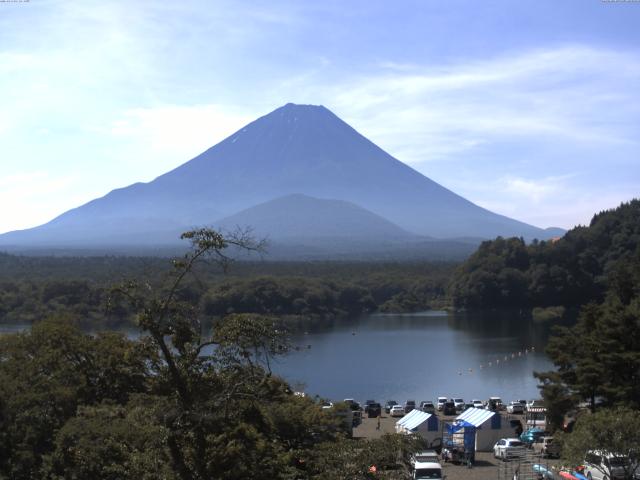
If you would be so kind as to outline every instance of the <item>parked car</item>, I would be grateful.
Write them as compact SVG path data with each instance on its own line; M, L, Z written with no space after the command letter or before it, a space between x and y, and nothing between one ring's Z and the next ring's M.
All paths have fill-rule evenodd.
M484 408L484 404L481 400L475 399L470 403L472 403L474 408L480 408L480 409Z
M390 416L395 417L401 417L405 415L405 410L403 406L399 405L395 405L391 407L390 412Z
M417 452L410 457L410 462L412 465L418 462L428 462L439 463L438 453L434 450L425 450Z
M412 478L416 480L443 480L442 467L439 461L437 451L431 450L417 452L411 456L410 461L413 468L413 473Z
M376 403L376 401L374 400L366 400L364 406L364 413L366 414L368 413L369 405Z
M416 404L415 400L408 400L405 402L404 409L405 413L409 413L410 412L416 408Z
M380 404L378 403L370 403L368 407L367 412L368 418L375 418L379 416L381 416L382 408Z
M516 401L520 403L521 403L526 410L527 400L521 399L520 399Z
M459 398L453 398L453 400L456 411L462 411L463 408L465 403L463 399L458 397Z
M503 410L504 408L502 401L500 397L490 397L486 404L485 408L488 410L492 411L496 411Z
M444 403L446 403L448 399L447 397L438 397L437 400L437 409L438 411L442 411L443 409Z
M524 454L525 446L523 442L516 438L503 438L498 441L494 446L494 457L506 461L511 458L518 457Z
M454 401L448 401L444 403L443 408L442 410L444 415L456 415L457 412Z
M537 427L533 427L526 430L520 436L520 440L528 446L532 445L537 439L545 435L546 432L541 428Z
M473 403L465 403L462 409L462 411L465 411L470 408L474 408L474 407Z
M436 408L432 401L424 401L422 402L421 403L420 410L426 413L434 414L436 410Z
M533 442L532 447L535 453L541 454L542 456L555 457L560 457L560 449L559 444L554 442L552 436L540 436Z
M524 406L518 401L512 401L506 406L507 413L514 414L523 414L524 412Z
M442 471L442 467L440 463L436 462L415 462L413 466L413 471L412 478L415 480L443 480L444 478Z
M394 400L388 400L386 403L384 408L386 413L389 414L393 406L399 405L397 404L399 403Z
M599 451L588 451L585 456L583 475L592 480L602 480L607 479L614 480L630 478L631 463L628 457L621 455L616 455Z
M360 410L354 410L353 412L352 427L356 427L362 423L362 411Z
M353 399L344 399L344 403L347 404L352 411L357 411L361 410L361 407L359 403Z

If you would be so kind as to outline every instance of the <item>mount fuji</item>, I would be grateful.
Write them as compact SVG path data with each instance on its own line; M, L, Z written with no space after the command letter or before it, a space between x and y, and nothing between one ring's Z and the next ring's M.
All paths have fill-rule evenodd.
M545 239L563 233L558 229L542 229L489 211L456 194L391 156L362 135L323 106L287 104L256 120L191 160L147 183L137 183L116 190L62 214L42 226L0 235L0 247L91 248L176 245L179 232L200 225L227 227L233 225L254 226L257 232L280 242L297 242L306 239L321 244L323 238L368 238L370 242L396 240L403 244L414 240L468 238L480 239L504 236Z

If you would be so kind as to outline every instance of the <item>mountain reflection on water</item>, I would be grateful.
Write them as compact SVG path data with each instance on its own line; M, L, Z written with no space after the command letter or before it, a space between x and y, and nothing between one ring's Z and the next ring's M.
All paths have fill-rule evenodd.
M377 314L356 318L311 322L305 332L293 334L292 341L299 348L276 363L275 370L290 381L295 388L333 400L352 398L363 401L370 398L381 401L392 399L402 402L408 399L420 400L434 400L438 396L461 396L468 401L474 398L484 399L495 395L502 396L505 401L518 398L538 398L539 394L533 372L547 370L553 367L543 352L552 326L534 322L527 313L494 311L469 313L430 311L416 314L388 315Z

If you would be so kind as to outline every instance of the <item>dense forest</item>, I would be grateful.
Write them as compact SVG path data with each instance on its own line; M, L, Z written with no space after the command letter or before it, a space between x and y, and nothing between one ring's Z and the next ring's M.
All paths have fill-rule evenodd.
M217 262L205 263L201 254L223 250L216 233L205 230L190 234L193 251L166 267L167 259L114 257L62 258L0 255L0 317L3 322L32 322L32 329L0 337L0 478L30 479L95 478L185 479L206 478L368 478L368 467L375 463L388 478L407 478L410 452L419 447L416 438L390 435L366 444L349 439L342 404L327 412L315 400L294 395L290 386L270 372L270 361L290 349L282 323L290 318L337 317L375 311L409 311L448 304L469 308L574 306L581 309L577 324L556 329L547 351L557 370L537 373L552 427L560 429L566 414L583 401L602 411L577 418L576 433L561 439L571 460L584 454L583 440L594 422L608 422L640 406L640 322L640 200L594 216L589 227L578 227L557 241L526 244L520 239L498 239L485 243L465 264L433 263L295 263L237 262L225 275ZM115 332L85 333L119 325L136 325L143 335L135 341ZM210 328L202 329L205 320L214 319Z
M194 274L198 261L209 253L219 253L223 249L216 233L204 230L192 234L193 251L182 260L174 262L171 272L156 286L136 279L122 284L112 292L135 311L143 336L133 341L120 333L104 332L93 335L83 333L68 316L57 316L37 323L28 331L0 336L0 477L18 480L50 479L158 479L177 480L261 478L302 479L370 478L369 470L374 464L381 474L378 478L408 478L410 453L421 446L418 438L389 435L364 443L350 438L349 408L343 403L326 410L316 400L294 394L286 382L272 374L269 365L273 358L286 353L290 347L274 318L252 314L226 314L207 335L202 335L200 313L182 291L183 284ZM209 354L204 353L208 346L215 346Z
M552 318L563 311L552 308L570 307L575 309L589 301L603 301L610 281L640 246L640 200L634 200L615 209L595 215L589 227L576 227L559 240L527 243L517 238L500 238L482 243L476 252L461 265L445 262L276 262L246 261L236 262L226 274L211 264L199 265L193 276L181 286L180 295L194 304L204 316L213 318L230 313L239 312L310 318L355 315L371 312L409 312L449 306L471 309L492 308L525 308L548 307L545 313ZM70 314L87 328L120 327L135 324L134 313L130 306L112 299L112 286L131 278L137 278L154 285L161 285L169 273L166 260L158 257L39 257L19 256L0 253L0 323L32 323L53 314Z
M591 301L603 301L609 284L640 247L640 200L633 200L612 210L596 214L588 227L576 227L555 241L533 242L527 245L522 239L514 238L507 239L501 238L491 241L483 242L477 251L457 269L449 288L451 301L457 308L536 307L547 307L554 306L577 307Z
M285 315L310 318L355 315L374 311L405 312L444 306L446 302L446 287L455 264L447 263L268 262L236 262L225 274L214 264L199 264L192 277L182 284L179 294L197 306L205 316L214 317L236 312ZM0 323L32 323L51 315L63 313L75 317L85 328L120 327L135 324L134 311L130 306L111 297L113 286L132 278L140 279L152 285L160 285L170 273L166 259L149 257L32 257L0 254Z
M543 384L542 393L550 408L551 418L557 427L561 424L564 414L582 401L586 401L590 406L640 408L640 382L638 377L640 370L640 251L617 269L609 283L604 302L591 302L582 307L578 322L570 327L556 326L547 348L547 353L556 366L558 370L536 374Z
M224 248L217 233L204 230L192 233L193 251L182 260L174 261L172 270L158 286L139 280L127 281L114 290L112 295L132 305L144 336L134 341L112 331L91 335L82 332L69 317L59 316L36 323L29 331L0 336L0 465L0 478L25 479L174 479L178 480L260 478L368 478L370 466L406 477L410 453L420 446L418 438L391 436L369 442L366 447L350 438L349 408L340 404L327 411L312 399L295 394L283 380L273 375L269 365L273 358L289 351L288 340L273 318L249 314L226 314L206 337L202 335L200 314L182 291L185 280L192 275L199 260L209 253L219 254ZM215 346L210 354L202 353L208 346Z
M619 418L637 418L628 424L638 428L637 413L640 403L640 249L634 255L626 256L624 262L616 262L614 271L609 272L607 289L603 301L586 303L581 309L577 323L572 326L555 326L546 351L556 368L547 372L539 372L535 374L541 383L541 390L548 412L548 419L552 428L559 429L567 424L567 415L577 421L577 432L563 438L567 458L577 461L587 448L611 449L613 445L624 445L618 452L635 451L640 447L640 437L626 427L621 428ZM598 411L598 415L590 415L577 408L581 404L589 406L592 413ZM600 437L599 444L595 443L594 432Z

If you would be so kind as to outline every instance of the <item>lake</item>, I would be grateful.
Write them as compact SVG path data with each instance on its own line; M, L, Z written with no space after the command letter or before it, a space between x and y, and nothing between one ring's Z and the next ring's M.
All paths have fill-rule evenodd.
M503 401L540 398L533 372L549 370L553 366L543 353L550 329L548 325L536 323L515 313L450 313L439 311L430 311L425 313L402 315L387 315L377 314L349 320L338 320L293 337L293 343L300 349L277 361L274 370L286 378L295 388L333 400L352 398L361 401L372 399L383 401L394 399L401 403L408 399L435 401L437 396L460 396L467 400L501 396Z
M442 311L429 311L415 314L375 314L362 317L311 322L305 333L294 334L292 340L297 349L273 363L273 370L287 379L295 389L333 400L352 398L362 402L367 399L404 401L408 399L434 401L439 396L486 399L492 396L501 396L503 401L540 398L532 372L550 370L553 366L543 353L551 329L548 324L533 322L528 315L521 316L516 312L450 313ZM20 331L28 326L0 324L0 332ZM125 333L132 338L137 337L137 331L129 329Z

